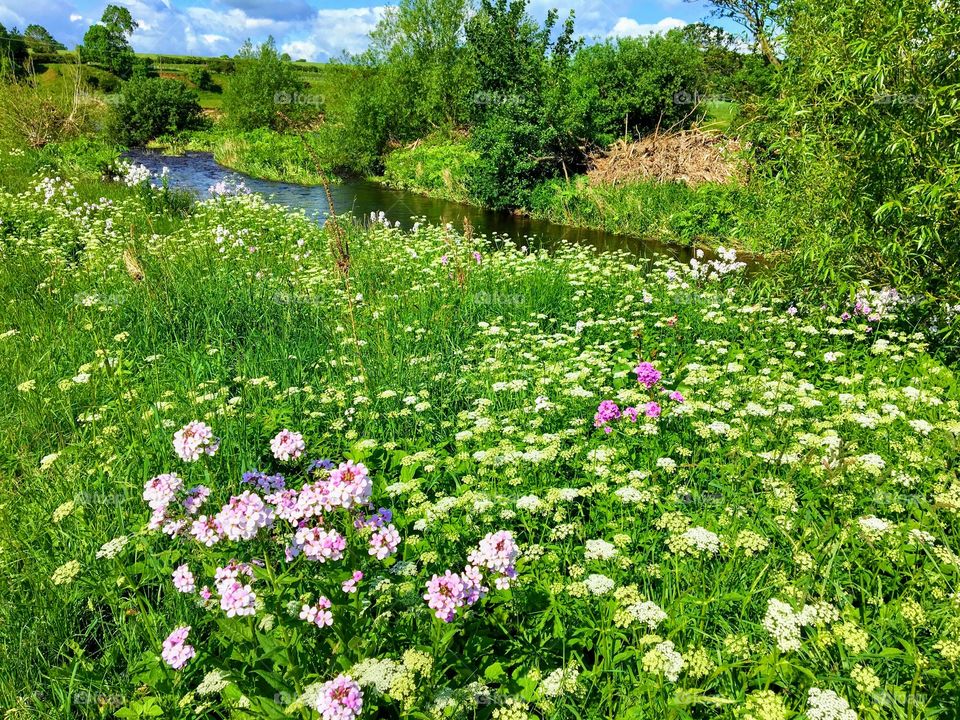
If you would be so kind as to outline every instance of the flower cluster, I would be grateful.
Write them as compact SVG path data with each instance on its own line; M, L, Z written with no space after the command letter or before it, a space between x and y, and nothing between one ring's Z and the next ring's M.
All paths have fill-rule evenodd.
M485 536L474 551L469 554L469 563L460 574L446 570L444 575L434 575L427 584L424 599L437 618L445 622L450 622L454 619L457 609L471 606L486 595L489 589L484 583L483 570L489 571L497 589L509 589L510 581L517 576L514 565L518 550L510 531L499 531Z
M195 462L203 455L214 456L219 447L219 439L215 438L211 428L205 423L198 421L192 421L176 432L173 441L173 446L176 453L184 462Z

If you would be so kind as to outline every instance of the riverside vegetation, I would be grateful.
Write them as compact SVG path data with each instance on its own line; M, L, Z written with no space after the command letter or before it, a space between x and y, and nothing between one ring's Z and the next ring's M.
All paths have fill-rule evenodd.
M927 352L925 340L907 321L912 300L864 285L855 296L828 287L813 303L748 277L730 249L683 264L563 245L547 253L425 224L404 232L388 219L314 221L222 183L212 199L193 203L133 165L113 168L117 182L34 174L36 151L5 152L0 209L4 444L0 569L9 600L0 605L0 695L8 717L383 717L824 719L954 717L958 711L960 486L955 471L960 409L955 373Z

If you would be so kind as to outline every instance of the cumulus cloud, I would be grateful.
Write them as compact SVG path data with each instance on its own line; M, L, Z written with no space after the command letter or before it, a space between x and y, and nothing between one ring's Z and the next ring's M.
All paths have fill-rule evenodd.
M681 28L688 24L684 21L676 18L668 17L663 19L656 23L640 23L633 19L628 17L621 17L617 21L612 29L608 32L608 37L630 37L654 34L663 34L672 29Z

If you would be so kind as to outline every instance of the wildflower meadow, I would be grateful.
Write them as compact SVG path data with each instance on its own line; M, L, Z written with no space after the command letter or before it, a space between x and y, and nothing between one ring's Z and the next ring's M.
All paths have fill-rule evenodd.
M469 226L419 224L404 231L390 217L332 218L324 225L224 182L211 199L187 204L160 179L128 166L103 183L49 175L0 190L0 430L4 445L0 475L0 704L7 718L352 718L870 720L960 717L960 481L957 477L960 395L953 370L927 352L925 338L906 321L910 300L891 288L787 293L767 283L728 248L698 251L690 262L475 235Z

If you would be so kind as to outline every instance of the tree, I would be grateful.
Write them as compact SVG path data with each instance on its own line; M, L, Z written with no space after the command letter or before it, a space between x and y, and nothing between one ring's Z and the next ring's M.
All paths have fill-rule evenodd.
M128 40L138 25L127 8L113 5L108 5L103 14L100 23L92 25L85 34L83 44L80 48L81 61L102 65L118 76L125 79L130 77L133 69L135 56Z
M199 127L204 123L196 92L187 88L183 83L171 79L136 77L125 84L111 120L111 130L119 142L129 145L141 145L160 135Z
M320 111L320 98L302 95L305 85L298 78L292 63L283 61L277 50L274 40L271 36L267 41L255 48L248 39L241 48L235 60L235 72L228 82L223 99L223 108L227 124L236 129L247 130L264 127L282 129L289 119L303 119Z
M29 55L26 43L22 35L14 28L9 31L0 23L0 74L20 75L23 71L23 64Z
M581 123L584 113L572 105L581 99L571 91L571 59L580 45L574 38L573 13L553 38L557 22L557 11L550 11L542 27L528 15L526 0L482 0L479 9L466 25L467 46L475 64L480 86L473 111L477 122L470 140L478 158L469 175L468 187L472 195L483 203L497 209L521 207L527 204L530 192L537 183L562 172L567 175L582 161L584 129Z
M770 64L779 67L781 63L777 53L777 35L780 29L778 0L708 0L713 7L713 17L728 19L745 28L750 36L754 49L765 57ZM687 0L687 2L699 2L699 0Z
M66 46L62 43L58 42L44 27L36 24L29 24L24 31L24 38L30 48L37 52L49 53L53 53L59 50L65 50Z

